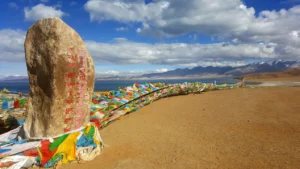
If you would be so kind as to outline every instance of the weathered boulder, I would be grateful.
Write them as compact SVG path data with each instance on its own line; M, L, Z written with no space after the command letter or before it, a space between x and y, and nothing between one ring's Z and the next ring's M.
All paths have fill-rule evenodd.
M52 137L84 126L89 122L90 104L94 87L94 64L92 58L89 54L79 34L65 23L59 18L47 18L38 21L30 27L27 33L25 43L25 49L26 61L30 85L30 93L28 101L28 105L24 128L30 135L30 137Z

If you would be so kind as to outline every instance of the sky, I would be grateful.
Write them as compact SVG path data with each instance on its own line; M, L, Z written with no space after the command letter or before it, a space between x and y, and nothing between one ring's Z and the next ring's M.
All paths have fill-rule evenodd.
M102 77L115 75L122 76L136 75L153 72L163 72L179 68L202 66L239 66L254 62L279 59L290 60L300 60L300 0L80 0L76 1L68 0L1 0L0 5L0 77L15 75L27 76L27 72L24 51L24 43L27 29L39 19L50 17L59 17L79 33L94 60L97 76Z

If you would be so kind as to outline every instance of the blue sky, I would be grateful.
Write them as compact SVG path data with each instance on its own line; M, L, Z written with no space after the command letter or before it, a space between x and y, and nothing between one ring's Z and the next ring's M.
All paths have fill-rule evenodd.
M23 45L27 29L37 20L46 17L60 17L80 34L95 62L95 68L98 76L123 75L133 75L151 72L161 72L181 67L206 66L239 66L254 61L278 59L289 59L293 60L300 59L299 49L300 45L300 0L216 0L212 1L202 0L146 0L82 0L78 1L58 0L13 0L0 2L0 77L11 75L27 75Z

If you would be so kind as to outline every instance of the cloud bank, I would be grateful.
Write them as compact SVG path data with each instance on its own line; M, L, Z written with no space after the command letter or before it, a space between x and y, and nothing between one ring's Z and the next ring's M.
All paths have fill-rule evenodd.
M110 43L101 43L93 41L84 41L95 62L104 63L127 64L153 64L187 66L194 64L207 66L212 65L227 66L225 65L236 66L240 66L245 60L256 59L275 59L279 57L276 53L276 44L245 44L247 43L239 44L222 43L208 44L199 44L173 43L169 44L165 43L158 43L154 44L133 42L123 38L116 38ZM0 62L24 62L24 47L25 31L5 29L6 30L0 30ZM216 64L219 62L224 64Z
M30 21L36 21L43 18L56 17L60 17L60 18L66 15L67 14L60 10L50 6L46 6L43 4L39 4L31 8L27 7L24 8L25 18L25 20Z
M121 22L123 27L115 28L116 31L124 31L128 29L127 25L135 25L137 33L145 36L156 37L176 37L188 34L191 39L199 39L203 35L207 35L217 40L212 44L204 44L196 43L192 44L184 43L141 43L130 41L124 38L116 38L112 42L107 43L92 41L86 41L86 46L96 62L123 64L153 64L185 66L210 65L221 66L239 66L245 64L246 61L251 60L290 59L300 59L300 6L295 6L289 9L284 9L277 11L270 11L266 10L256 14L254 8L245 6L241 0L216 0L212 1L200 0L191 0L187 1L177 0L154 0L150 3L146 3L142 0L88 0L83 8L89 13L91 21L100 23L111 20ZM0 62L7 62L24 61L24 53L23 44L26 31L18 30L5 29L0 31ZM56 8L40 4L30 8L25 8L25 16L26 20L37 20L44 17L62 17L67 14Z
M273 46L275 51L273 57L292 58L299 58L300 46L300 6L295 6L287 10L282 8L280 11L272 11L264 10L255 16L255 9L251 7L247 7L241 0L216 0L212 1L202 0L191 0L187 1L177 0L156 0L147 4L142 0L136 0L132 1L126 0L90 0L84 5L85 9L90 15L90 20L100 22L111 20L118 21L126 24L133 23L140 23L141 27L136 28L137 33L147 36L158 37L174 37L183 35L194 32L200 34L204 34L216 38L220 41L229 41L233 44L253 44L262 43Z
M92 41L86 41L87 48L93 57L97 62L105 62L121 64L151 64L174 65L178 65L207 62L211 63L219 61L232 61L227 63L234 66L233 62L243 61L249 59L273 59L277 57L275 53L275 45L253 44L228 44L224 43L208 44L190 44L180 43L164 44L160 43L154 44L132 42L124 39L120 40L118 39L111 43L99 43Z
M16 62L25 61L24 46L24 42L26 34L26 32L22 30L16 30L6 29L2 29L4 30L0 30L0 62Z

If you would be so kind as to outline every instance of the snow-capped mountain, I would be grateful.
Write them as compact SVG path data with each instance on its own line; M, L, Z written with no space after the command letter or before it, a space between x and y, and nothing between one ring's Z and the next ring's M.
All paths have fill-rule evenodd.
M227 75L238 76L248 74L256 73L271 72L284 70L292 68L300 68L300 61L288 61L280 60L276 60L274 61L262 62L254 63L239 67L233 69L227 72L224 73Z
M236 67L211 67L213 66L205 67L200 66L190 69L177 69L169 71L162 73L155 73L145 74L140 77L146 77L150 78L155 77L166 77L185 76L189 76L202 75L209 74L222 75L233 76L237 76L255 73L271 72L284 70L292 68L300 68L300 60L298 61L291 61L277 60L273 60L275 61L260 62L252 63L244 66Z
M220 75L233 76L238 76L257 73L272 72L278 71L295 68L300 68L300 60L296 61L273 60L273 61L258 62L249 64L244 66L236 67L229 67L231 66L223 67L211 67L213 66L204 67L200 66L189 69L189 68L171 70L166 72L158 73L153 73L145 74L141 76L138 76L138 78L142 78L171 77L197 76L208 75ZM28 81L28 77L26 76L6 76L4 77L0 77L0 81L10 81L14 80L15 81L24 80ZM107 77L107 79L111 78L115 78L117 77L110 76L112 77ZM117 78L121 79L123 78L118 76Z
M16 75L14 76L8 76L0 77L0 81L6 81L21 80L28 80L28 76L24 76Z

